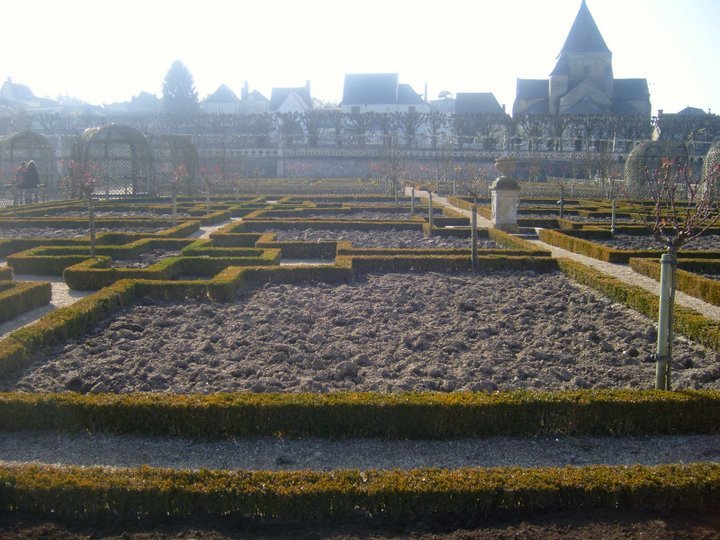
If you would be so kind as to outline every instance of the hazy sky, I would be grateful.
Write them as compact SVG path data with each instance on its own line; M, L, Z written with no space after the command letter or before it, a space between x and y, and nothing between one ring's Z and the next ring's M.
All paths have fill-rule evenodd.
M29 85L36 95L55 98L67 94L95 104L126 101L143 90L161 96L162 81L174 59L182 60L191 72L201 100L224 82L239 95L244 80L270 98L272 86L301 86L310 79L313 97L340 102L344 73L395 72L421 94L427 81L430 99L443 90L454 92L491 92L511 111L517 78L547 78L579 8L581 0L435 0L366 0L349 2L342 0L38 0L3 2L3 28L1 34L0 78ZM653 113L660 109L673 113L689 105L720 113L720 0L586 0L612 54L615 78L645 77L649 81Z

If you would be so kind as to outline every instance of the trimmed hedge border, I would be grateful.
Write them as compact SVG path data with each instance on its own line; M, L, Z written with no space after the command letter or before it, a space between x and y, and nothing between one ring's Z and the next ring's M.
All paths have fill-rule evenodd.
M576 253L594 258L602 261L619 264L628 264L631 258L659 258L665 252L661 250L619 250L581 238L580 236L592 238L609 238L611 234L607 230L590 228L581 230L563 231L563 232L545 229L539 230L539 237L542 242ZM678 254L680 258L686 257L712 259L720 259L720 253L716 251L697 251L689 252L685 251Z
M4 266L5 267L0 267L0 281L8 281L13 279L14 275L12 267Z
M623 389L555 392L513 391L491 393L479 392L423 392L391 394L342 392L325 394L295 393L258 394L254 393L171 395L159 393L122 394L30 394L22 392L0 393L0 431L51 430L74 432L102 432L148 436L173 436L209 439L264 436L339 438L432 439L505 436L524 437L559 435L633 436L667 434L707 434L720 432L720 390L670 392Z
M720 269L720 261L703 259L679 259L676 275L676 286L678 290L717 306L720 306L720 281L700 275L693 272L709 272L718 273ZM631 258L629 262L631 268L637 272L660 281L660 260L654 260Z
M28 282L0 281L0 322L4 322L10 320L19 315L33 309L49 304L52 294L50 282Z
M568 510L602 508L609 509L714 512L720 504L720 464L692 464L649 466L601 466L528 469L519 467L442 469L419 469L406 471L344 470L325 472L299 471L187 471L145 467L112 469L96 467L61 467L30 465L0 467L0 510L41 514L73 519L110 519L134 523L146 519L195 518L206 516L227 516L246 519L299 521L306 523L344 518L407 520L452 515L482 516L533 511Z

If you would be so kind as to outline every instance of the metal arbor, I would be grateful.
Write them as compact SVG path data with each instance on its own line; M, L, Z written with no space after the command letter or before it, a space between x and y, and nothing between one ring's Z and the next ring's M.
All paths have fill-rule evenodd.
M190 137L176 134L154 134L148 136L152 149L157 179L157 190L159 195L168 195L171 190L171 178L178 166L184 165L187 172L187 178L184 185L178 187L178 192L191 196L193 192L199 190L196 184L199 162L199 154Z
M111 124L111 125L86 129L78 138L71 153L71 159L82 166L92 164L96 169L98 174L96 191L109 195L142 195L155 196L157 192L157 185L154 172L153 155L150 143L143 133L131 126Z
M54 188L57 184L57 171L54 150L49 140L40 134L30 131L25 131L6 136L0 139L0 178L3 184L13 184L15 172L21 162L34 160L39 172L41 185Z
M628 156L625 165L625 179L628 192L634 196L645 196L649 194L647 187L648 179L661 165L662 158L675 160L679 164L687 164L690 158L687 146L683 142L659 141L646 141L636 146Z

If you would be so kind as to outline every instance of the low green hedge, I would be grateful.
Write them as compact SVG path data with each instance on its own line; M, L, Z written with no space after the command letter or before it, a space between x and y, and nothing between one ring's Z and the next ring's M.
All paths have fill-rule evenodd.
M696 273L720 273L720 261L703 259L679 259L676 275L676 286L677 290L715 305L720 306L720 280L705 277ZM659 281L660 277L660 265L659 260L655 260L632 258L629 262L631 268L639 273L653 278Z
M23 252L12 254L7 257L8 264L13 267L16 274L49 275L61 275L66 268L82 262L90 258L90 247L86 244L79 246L75 245L51 246L43 245L31 248ZM143 238L124 244L97 245L95 249L96 256L104 256L116 259L130 259L149 251L158 249L167 250L178 250L191 244L193 240L182 238L168 238L152 237L150 238Z
M134 523L146 519L225 517L310 523L348 518L359 519L390 519L394 522L462 515L487 517L510 512L592 509L715 512L720 504L720 464L641 466L597 466L529 469L518 467L371 471L342 470L326 472L298 471L188 471L145 467L112 469L97 467L59 467L36 465L0 466L0 510L48 515L68 519L111 519L115 522Z
M269 233L263 235L255 244L257 248L270 249L279 249L284 259L332 259L336 256L337 246L337 241L319 241L313 242L291 241L276 241L277 234L273 233Z
M628 264L631 258L659 258L665 252L662 250L618 250L605 245L595 243L584 238L610 238L610 232L600 229L566 230L562 232L544 229L539 232L539 237L542 242L576 253L607 262L619 264ZM679 257L685 257L715 259L720 259L720 253L715 251L680 252Z
M626 389L553 392L517 391L488 393L484 392L349 393L286 393L258 394L254 393L173 395L153 393L129 394L30 394L22 392L0 393L0 431L36 430L83 431L133 434L147 436L175 436L195 438L221 438L271 436L295 438L316 437L410 439L447 439L468 437L582 435L627 436L670 434L707 434L720 432L720 392L715 390L674 392L644 391Z
M658 296L637 286L631 285L597 270L568 259L561 258L557 260L560 270L576 282L590 286L615 301L623 304L637 311L651 319L656 319L660 302ZM695 311L676 304L674 308L673 327L679 333L720 353L720 321L711 320Z
M14 275L12 267L2 266L4 267L0 267L0 281L5 281L12 280Z
M44 282L26 282L0 281L0 322L4 322L32 309L46 305L50 302L52 293L50 283Z
M135 282L126 280L103 289L70 305L51 312L31 325L16 330L0 341L0 377L6 376L33 361L37 353L64 342L70 338L85 334L97 326L98 322L135 300L136 296Z
M79 263L64 269L63 278L70 288L76 290L96 290L122 279L171 280L184 275L198 277L211 277L228 267L277 265L280 261L280 250L262 250L252 249L242 253L236 253L232 256L218 257L205 256L185 257L171 257L158 262L145 268L134 268L110 267L110 259L103 257L98 257L94 259L86 259Z

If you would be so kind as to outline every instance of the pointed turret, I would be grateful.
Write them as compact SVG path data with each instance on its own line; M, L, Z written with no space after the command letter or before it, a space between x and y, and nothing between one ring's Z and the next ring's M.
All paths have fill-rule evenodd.
M588 8L585 0L582 0L580 8L563 47L560 52L560 56L570 53L609 53L610 51L605 42Z

